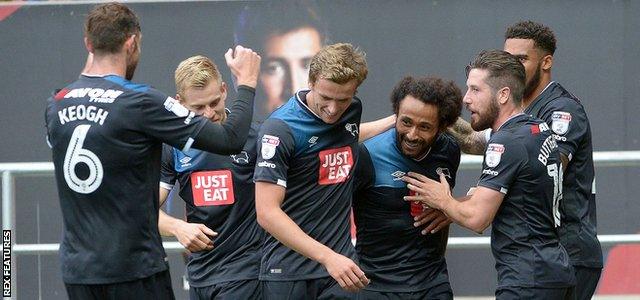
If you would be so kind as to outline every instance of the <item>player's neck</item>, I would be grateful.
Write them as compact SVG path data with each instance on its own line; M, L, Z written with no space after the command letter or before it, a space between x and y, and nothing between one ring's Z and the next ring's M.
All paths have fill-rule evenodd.
M542 74L539 83L533 92L527 97L523 97L523 101L522 104L524 108L528 107L544 90L548 85L551 81L551 75L549 74Z
M492 131L495 132L499 131L502 125L515 116L516 116L522 113L522 109L523 108L515 106L512 102L511 104L507 106L503 106L500 110L499 114L497 118L492 127Z
M306 95L304 101L307 106L315 115L320 116L321 111L315 111L317 110L317 106L315 101L316 99L316 93L315 93L312 88Z
M124 56L117 54L109 54L107 55L94 56L93 60L90 67L86 69L84 73L90 75L117 75L125 78L126 72L126 59Z

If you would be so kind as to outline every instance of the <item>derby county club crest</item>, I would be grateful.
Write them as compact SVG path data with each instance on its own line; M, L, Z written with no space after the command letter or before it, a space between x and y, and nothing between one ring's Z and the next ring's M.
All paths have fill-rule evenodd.
M563 135L564 134L568 131L570 122L572 118L571 114L567 112L558 111L554 111L552 115L552 128L553 132L559 135Z
M485 162L487 166L492 168L497 166L501 160L501 156L504 152L505 148L502 144L489 144L485 155Z
M279 144L279 140L278 136L264 135L261 141L262 145L261 150L261 155L263 159L271 159L275 155L276 149L276 148Z

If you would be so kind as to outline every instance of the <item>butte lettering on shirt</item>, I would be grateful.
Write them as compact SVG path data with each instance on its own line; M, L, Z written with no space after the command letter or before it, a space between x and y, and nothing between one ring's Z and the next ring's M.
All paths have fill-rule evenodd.
M217 170L215 171L205 171L195 172L191 174L192 191L195 205L199 206L226 205L234 203L234 195L232 177L230 170Z
M339 148L326 150L319 152L320 163L319 174L319 185L327 185L340 183L345 181L349 178L350 172L353 166L353 157L351 149L349 146Z

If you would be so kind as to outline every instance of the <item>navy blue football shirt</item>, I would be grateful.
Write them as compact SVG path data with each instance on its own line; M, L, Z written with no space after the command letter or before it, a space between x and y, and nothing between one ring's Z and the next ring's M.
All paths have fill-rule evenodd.
M340 254L350 258L355 258L355 252L350 237L350 224L349 217L353 188L352 170L358 159L358 131L362 109L360 99L353 98L352 103L335 124L326 124L306 106L307 91L300 91L286 103L278 109L264 122L258 135L258 149L257 162L254 177L255 181L270 182L287 188L282 206L283 210L306 234ZM264 241L260 280L287 281L321 278L330 276L322 265L301 255L277 241L273 236L267 235Z
M360 148L360 157L355 171L356 187L353 204L357 231L357 241L356 248L361 268L371 281L366 290L385 292L412 292L424 290L449 281L446 262L444 256L448 238L448 227L434 234L421 235L422 228L415 227L413 218L424 211L422 204L404 201L403 197L410 194L405 182L400 179L409 172L420 173L434 180L440 180L439 176L443 173L452 189L455 185L456 174L460 161L460 148L453 138L443 133L436 138L425 156L418 160L405 156L397 146L397 130L393 128L366 141Z
M560 152L568 157L570 161L564 174L563 181L563 198L560 204L561 218L562 222L559 228L561 242L569 254L573 265L588 267L602 268L603 264L602 249L597 237L595 178L593 158L593 150L590 124L583 106L577 98L556 82L552 82L526 109L525 113L544 120L552 129Z
M492 223L491 236L491 245L498 275L498 288L510 286L559 288L572 286L576 282L567 252L560 244L556 228L560 221L559 205L561 198L562 171L556 142L547 124L524 114L519 114L506 121L489 139L484 158L482 174L477 185L498 191L506 195Z
M186 151L194 144L199 144L199 131L221 128L188 110L174 99L146 85L136 84L116 75L98 76L82 76L78 80L61 90L48 100L45 118L48 142L52 149L54 166L64 225L60 251L63 279L66 284L104 284L128 281L147 277L167 269L164 251L158 229L158 190L162 141ZM251 112L254 89L240 87L238 104L242 111ZM223 149L224 138L214 145ZM250 122L250 114L245 116L247 128Z
M229 156L210 153L194 149L184 152L165 144L163 149L161 187L171 190L177 180L180 184L180 196L185 202L188 223L197 223L205 225L218 233L214 240L214 249L191 253L187 266L190 285L197 287L210 286L221 282L257 279L261 255L261 241L263 233L256 220L253 175L256 158L256 135L259 124L253 123L246 145L241 152Z

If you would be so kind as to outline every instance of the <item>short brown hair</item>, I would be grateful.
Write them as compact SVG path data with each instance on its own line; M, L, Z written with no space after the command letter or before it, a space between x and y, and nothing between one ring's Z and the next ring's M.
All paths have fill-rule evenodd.
M184 91L189 88L202 88L208 85L213 80L217 80L221 83L221 75L217 67L213 61L207 57L200 55L196 55L183 60L178 66L175 71L175 81L177 93L183 96Z
M319 79L324 79L332 81L339 84L343 84L355 79L358 86L365 80L368 72L368 68L366 62L365 53L348 43L338 43L323 47L312 59L310 64L309 79L310 83L315 83Z
M95 6L89 13L86 18L84 31L87 38L93 47L94 52L103 53L115 53L119 51L127 39L132 35L140 33L141 30L138 18L134 12L126 6L122 4L113 2Z
M523 65L516 57L505 51L499 50L486 50L479 53L466 68L467 77L471 69L479 69L488 71L487 82L494 92L504 87L509 87L514 102L517 106L521 106L525 83L525 70Z

